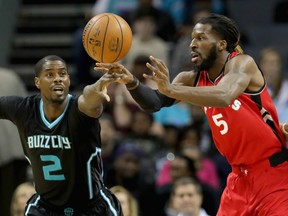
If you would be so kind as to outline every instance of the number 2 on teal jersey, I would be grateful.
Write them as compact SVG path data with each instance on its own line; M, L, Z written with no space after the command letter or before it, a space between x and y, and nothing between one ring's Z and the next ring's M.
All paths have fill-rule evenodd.
M43 167L43 171L45 180L56 181L65 180L65 178L64 174L53 174L52 172L58 171L62 170L62 168L60 160L57 156L53 155L40 155L40 157L41 161L46 162L48 161L53 163L49 165L44 165Z

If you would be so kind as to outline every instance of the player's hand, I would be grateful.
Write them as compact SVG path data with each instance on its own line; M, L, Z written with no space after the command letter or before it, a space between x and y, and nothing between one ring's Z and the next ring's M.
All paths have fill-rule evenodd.
M155 58L152 56L150 56L150 59L154 65L149 64L151 63L146 63L146 66L151 70L152 74L152 75L143 74L144 77L153 81L157 84L158 88L158 90L163 94L167 94L168 93L171 86L168 68L162 60Z
M108 94L107 93L107 89L110 84L114 82L117 82L118 78L114 75L107 73L103 75L102 75L99 80L95 83L96 87L97 90L99 95L107 101L109 102L110 100L110 98Z
M111 75L110 78L119 83L126 84L133 81L134 78L131 72L125 68L122 64L116 63L96 63L94 69L96 71L103 72Z

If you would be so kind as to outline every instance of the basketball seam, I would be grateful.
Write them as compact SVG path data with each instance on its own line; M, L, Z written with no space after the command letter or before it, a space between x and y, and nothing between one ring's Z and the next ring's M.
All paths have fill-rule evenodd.
M94 59L93 56L90 55L89 48L89 37L90 33L92 30L95 24L96 25L98 21L99 20L104 16L106 15L104 15L95 20L95 22L91 24L91 28L90 26L89 31L86 31L84 38L85 37L87 33L88 36L86 42L86 47L84 47L87 51L88 55L93 59ZM85 29L87 25L88 27L88 25L90 21L89 21L85 27Z
M118 60L119 57L122 52L124 40L123 30L121 25L119 21L116 16L115 17L112 13L113 18L114 17L118 24L121 30L121 37L122 35L121 40L121 44L120 51L119 51L117 56L114 60L113 62L116 62L114 61Z
M107 30L109 26L110 19L109 15L106 14L106 15L108 19L105 30L103 41L101 52L102 52L101 55L101 61L104 62L104 57L105 43L106 38Z

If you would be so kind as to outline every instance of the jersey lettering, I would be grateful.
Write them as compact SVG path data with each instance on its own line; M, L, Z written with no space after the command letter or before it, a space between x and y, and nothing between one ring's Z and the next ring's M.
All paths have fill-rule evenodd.
M236 99L235 101L234 99L234 101L231 107L232 107L232 109L237 111L238 110L239 110L241 106L241 102L240 101Z
M231 107L233 110L237 110L236 111L240 109L241 105L241 102L237 99L235 99L231 105L228 106ZM205 107L204 105L203 109L206 114L207 110L211 108L212 107Z
M270 115L268 111L267 113L267 110L262 107L261 112L260 110L263 119L265 122L272 121L273 121L273 119L271 115Z
M68 138L69 137L65 137L58 135L35 135L33 136L29 136L27 139L27 143L29 148L44 148L49 149L53 148L54 149L71 149L71 143Z

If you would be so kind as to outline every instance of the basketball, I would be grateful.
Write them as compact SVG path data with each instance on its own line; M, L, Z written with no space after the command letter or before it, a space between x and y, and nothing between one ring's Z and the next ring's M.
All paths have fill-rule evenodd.
M98 62L107 63L111 63L116 62L122 59L126 56L130 49L132 44L132 31L128 23L121 17L115 14L111 13L102 13L95 16L89 20L85 27L83 31L82 38L83 45L86 51L90 57Z

